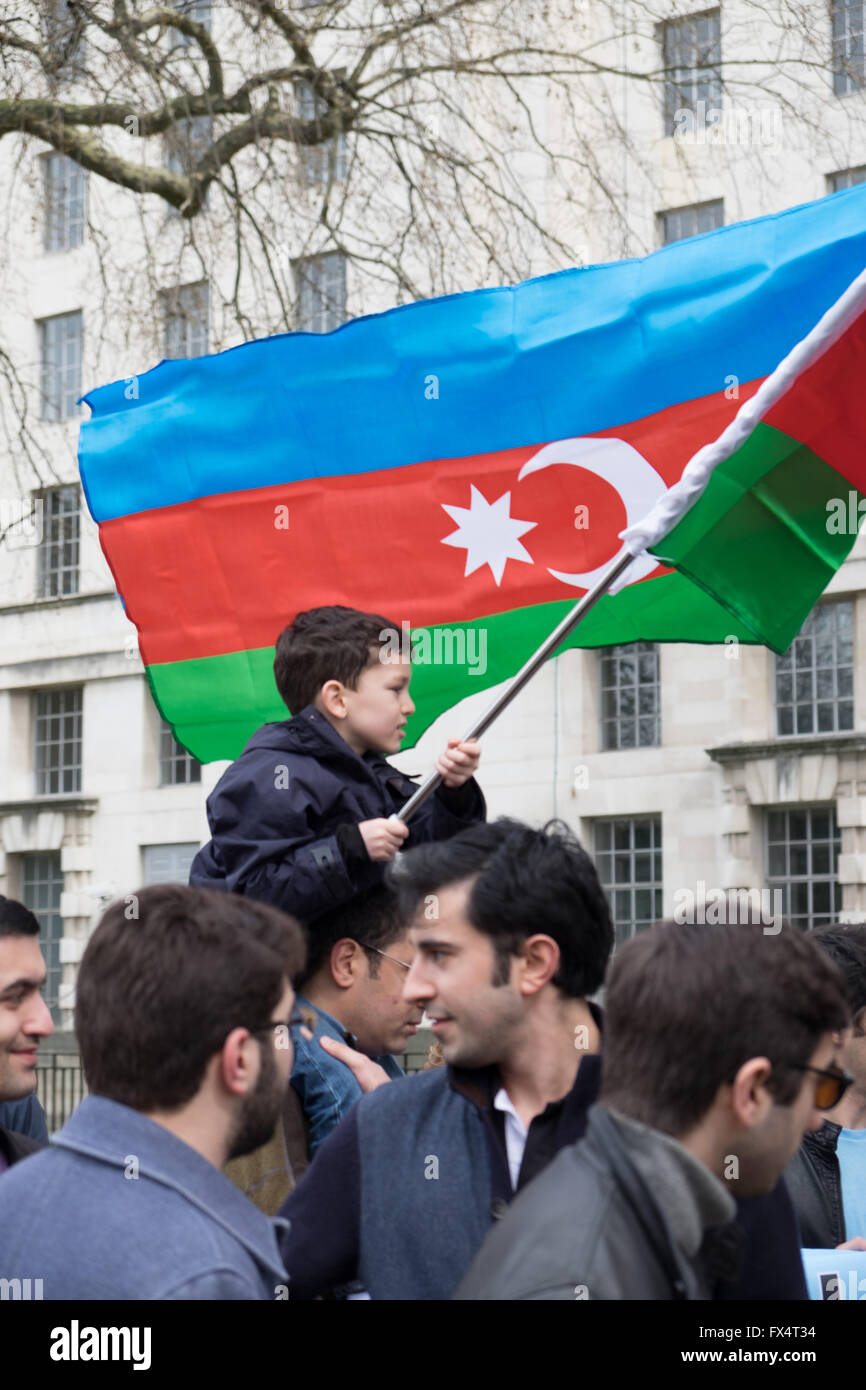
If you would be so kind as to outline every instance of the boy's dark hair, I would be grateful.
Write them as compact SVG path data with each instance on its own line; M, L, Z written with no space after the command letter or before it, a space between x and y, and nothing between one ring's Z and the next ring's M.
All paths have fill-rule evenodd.
M281 632L276 643L274 672L277 688L290 713L295 714L312 703L324 684L331 679L355 690L360 674L378 660L377 654L388 639L384 632L400 635L401 629L384 617L339 605L308 610L297 615L292 623Z
M344 938L350 938L362 946L367 954L371 976L378 976L380 959L376 949L384 950L405 931L406 921L400 914L397 895L385 886L378 886L368 891L357 895L344 904L319 917L307 927L308 951L306 966L296 978L296 988L300 990L313 978L327 961L336 942Z
M0 937L15 935L39 935L40 928L38 920L32 912L20 902L6 897L0 893Z
M807 1064L825 1033L845 1026L848 1016L844 982L838 970L802 931L785 923L776 935L765 934L759 925L697 925L662 922L633 938L618 950L608 978L605 1002L604 1060L601 1100L630 1117L675 1136L688 1132L708 1112L721 1085L732 1082L741 1066L753 1057L766 1056L774 1068L767 1084L777 1104L790 1105L800 1092Z
M527 938L540 932L550 936L560 948L561 960L553 982L567 997L584 998L600 988L615 938L609 908L593 862L565 823L551 820L543 829L535 829L513 819L500 818L493 822L476 824L446 840L422 844L404 853L396 865L389 866L388 881L398 892L401 915L408 921L422 902L442 888L464 880L472 880L467 903L467 918L473 927L491 938L496 955L495 985L507 981L512 959Z
M91 1091L140 1111L175 1109L190 1100L200 1087L208 1061L221 1048L227 1035L237 1027L264 1034L287 981L303 967L305 951L301 926L291 917L249 898L175 884L153 885L110 905L86 946L79 970L75 1021L84 1072ZM126 915L134 902L138 916L130 921Z
M866 1007L866 924L851 924L828 925L812 932L812 939L831 959L844 976L846 984L852 1017L856 1018Z

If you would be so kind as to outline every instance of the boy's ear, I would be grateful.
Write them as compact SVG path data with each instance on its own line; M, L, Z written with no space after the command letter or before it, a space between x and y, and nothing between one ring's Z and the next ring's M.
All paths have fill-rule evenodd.
M329 680L320 688L319 697L324 712L338 719L345 718L348 713L343 684L337 680Z

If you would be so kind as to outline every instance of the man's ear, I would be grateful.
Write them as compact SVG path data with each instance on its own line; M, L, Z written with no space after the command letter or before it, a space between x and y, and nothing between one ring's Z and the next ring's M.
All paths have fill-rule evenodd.
M325 682L319 692L319 698L324 712L338 719L346 718L348 710L345 698L343 683L334 679Z
M352 938L343 938L333 945L330 955L330 968L334 982L341 988L346 989L357 983L361 976L362 958L366 956L362 947Z
M245 1028L238 1027L232 1030L226 1038L220 1052L217 1056L217 1074L223 1086L233 1095L242 1096L252 1090L258 1079L261 1062L257 1039Z
M731 1086L731 1109L736 1120L745 1128L751 1128L763 1121L774 1103L766 1085L773 1069L768 1058L761 1056L750 1059L740 1067Z
M535 994L554 977L559 967L561 956L559 945L549 936L539 933L527 938L520 951L520 992L525 995Z

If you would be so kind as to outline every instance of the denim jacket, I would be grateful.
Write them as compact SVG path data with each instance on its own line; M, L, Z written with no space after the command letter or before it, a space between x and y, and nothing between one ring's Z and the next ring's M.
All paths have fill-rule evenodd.
M362 1094L361 1087L348 1066L327 1054L318 1040L325 1035L353 1047L357 1045L356 1040L338 1021L299 994L296 1007L309 1015L313 1037L310 1041L299 1036L294 1039L295 1058L291 1078L291 1084L301 1101L309 1126L310 1157L318 1148ZM385 1055L373 1058L393 1080L404 1076L403 1070L393 1056Z
M54 1138L52 1146L18 1163L0 1180L0 1279L42 1279L46 1300L266 1300L284 1298L288 1283L277 1245L277 1225L256 1208L214 1165L162 1126L129 1107L90 1094Z

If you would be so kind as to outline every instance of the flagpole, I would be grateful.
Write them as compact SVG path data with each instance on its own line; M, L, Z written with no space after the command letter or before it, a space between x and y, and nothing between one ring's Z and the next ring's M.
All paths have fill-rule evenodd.
M528 683L543 663L582 620L636 557L627 549L619 555L608 570L583 596L550 634L466 734L463 741L480 738ZM413 794L394 817L406 823L444 780L439 772L434 772Z

